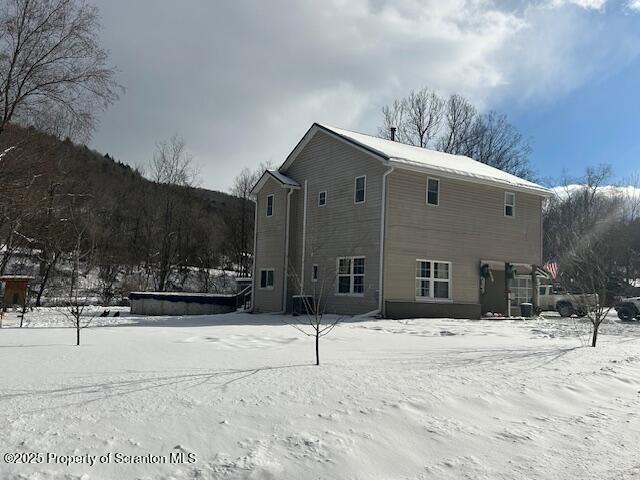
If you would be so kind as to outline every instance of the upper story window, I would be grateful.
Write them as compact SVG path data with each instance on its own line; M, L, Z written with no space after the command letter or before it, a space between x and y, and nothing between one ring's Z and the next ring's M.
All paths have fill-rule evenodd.
M337 286L338 294L351 295L360 295L364 293L365 258L366 257L342 257L338 259Z
M427 178L427 192L426 196L427 204L437 206L439 205L439 186L440 182L439 179L433 178Z
M274 201L274 194L270 194L265 198L267 198L266 209L266 216L269 217L273 215Z
M321 207L326 205L327 203L327 192L325 191L320 191L318 195L318 206Z
M450 286L451 280L451 262L424 260L418 259L416 262L416 298L424 300L446 300L451 298L451 290Z
M509 192L505 192L504 203L504 215L507 217L515 217L515 206L516 204L515 193Z
M366 176L360 176L355 178L355 186L354 199L354 203L364 203L366 198Z

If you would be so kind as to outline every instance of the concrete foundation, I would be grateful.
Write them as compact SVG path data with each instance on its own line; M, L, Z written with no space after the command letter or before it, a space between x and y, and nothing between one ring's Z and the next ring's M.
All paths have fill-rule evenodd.
M385 301L386 308L385 313L386 318L396 319L417 318L453 318L476 319L480 318L481 309L480 304L450 303L448 302L437 303L397 301Z

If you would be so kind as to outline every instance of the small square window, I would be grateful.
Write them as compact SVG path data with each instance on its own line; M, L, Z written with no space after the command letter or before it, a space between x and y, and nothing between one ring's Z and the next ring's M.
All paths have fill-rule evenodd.
M268 195L267 196L266 214L267 218L273 215L274 200L274 194L270 194Z
M327 192L325 191L321 191L318 195L318 206L320 206L321 207L326 205L327 201Z
M515 215L515 194L510 192L505 192L504 215L508 217L514 217Z
M427 204L436 206L439 205L439 180L434 178L428 178L427 183Z
M274 269L264 269L260 271L260 289L273 289L274 285Z
M355 184L354 203L361 203L365 202L366 196L366 176L360 176L355 178Z

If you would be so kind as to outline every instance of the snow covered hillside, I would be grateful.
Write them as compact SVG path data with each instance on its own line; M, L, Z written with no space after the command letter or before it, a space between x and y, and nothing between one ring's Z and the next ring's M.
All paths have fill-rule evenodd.
M640 324L611 321L602 327L598 348L582 348L578 335L587 326L575 320L497 321L430 320L346 322L321 341L322 366L313 366L313 341L281 322L279 316L238 314L203 317L146 318L126 316L106 319L82 332L84 345L75 348L73 330L63 327L59 311L44 309L32 314L29 328L17 329L13 313L0 331L0 445L1 454L23 452L77 456L90 462L88 455L112 455L107 463L64 465L64 458L28 465L0 463L0 479L100 479L123 478L160 479L461 479L560 479L628 479L640 477ZM182 452L183 463L115 463L115 454L122 461L167 456Z

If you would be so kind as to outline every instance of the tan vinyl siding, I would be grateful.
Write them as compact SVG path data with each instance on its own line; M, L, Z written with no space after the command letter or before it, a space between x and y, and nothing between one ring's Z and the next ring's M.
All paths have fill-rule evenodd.
M479 303L479 263L481 259L540 264L541 260L541 197L517 192L515 217L504 217L504 189L429 175L440 180L439 206L426 205L426 191L427 175L408 171L396 170L388 176L387 223L385 242L385 265L384 294L386 300L415 300L415 259L452 261L451 299L455 302Z
M307 218L305 259L305 291L312 294L314 288L330 291L326 311L341 313L365 313L376 309L378 305L379 267L379 252L382 175L386 169L380 160L323 132L319 132L305 146L285 174L299 182L302 188L292 195L290 252L290 294L298 294L300 290L303 220L304 214L304 184L307 179ZM336 258L349 256L365 256L365 290L362 296L342 296L336 294ZM355 177L366 174L366 202L354 204ZM319 283L311 283L312 264L319 264ZM318 207L318 195L320 191L327 191L327 205Z
M255 257L256 261L255 276L255 310L261 312L282 311L284 250L285 241L286 205L286 197L288 190L283 188L277 181L269 178L257 196L257 232ZM274 289L266 290L260 288L260 269L274 269ZM267 197L270 193L274 195L273 216L266 217L267 207Z

